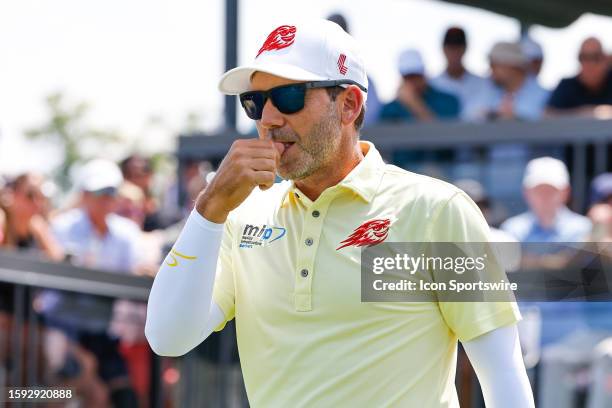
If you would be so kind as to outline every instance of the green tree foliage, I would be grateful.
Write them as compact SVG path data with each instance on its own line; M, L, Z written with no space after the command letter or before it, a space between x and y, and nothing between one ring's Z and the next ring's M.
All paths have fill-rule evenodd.
M123 140L116 131L103 130L97 129L88 124L87 117L90 108L88 104L84 102L70 103L62 92L56 92L46 97L45 102L48 113L48 118L44 123L26 130L25 135L31 139L43 140L52 143L57 143L62 147L64 154L63 162L56 171L56 180L63 189L67 190L70 184L69 171L72 165L80 161L85 160L96 154L101 147L112 143L118 143Z

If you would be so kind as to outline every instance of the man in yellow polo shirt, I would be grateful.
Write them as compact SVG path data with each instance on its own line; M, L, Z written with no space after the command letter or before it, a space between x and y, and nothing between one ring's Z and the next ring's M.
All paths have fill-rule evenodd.
M222 92L238 95L247 115L255 121L260 138L234 141L211 183L199 196L179 238L161 266L149 298L146 335L154 351L161 355L183 355L235 317L241 364L250 404L255 407L459 407L454 382L458 339L463 344L478 375L488 407L534 407L533 399L522 361L516 326L520 315L514 302L361 302L361 249L387 242L487 242L489 228L475 205L463 192L446 183L385 164L373 144L358 140L367 94L367 77L356 41L333 22L318 20L278 27L265 39L252 65L233 69L224 75L219 85ZM274 184L276 173L287 181Z

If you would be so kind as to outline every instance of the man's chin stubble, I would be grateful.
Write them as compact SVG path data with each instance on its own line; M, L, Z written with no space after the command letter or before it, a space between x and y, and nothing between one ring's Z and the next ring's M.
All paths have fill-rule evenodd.
M286 171L277 170L277 174L282 178L286 180L299 181L304 179L310 176L315 173L317 169L315 169L311 168L301 169L293 169Z

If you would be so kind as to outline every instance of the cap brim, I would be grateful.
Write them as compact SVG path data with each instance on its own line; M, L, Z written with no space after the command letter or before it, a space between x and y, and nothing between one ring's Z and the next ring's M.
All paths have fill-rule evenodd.
M265 64L245 66L235 68L227 72L221 77L218 88L222 93L230 95L237 95L250 90L250 86L251 76L256 72L263 72L291 80L302 81L315 81L329 79L312 73L296 66L287 64L277 64L267 63Z
M547 178L532 177L534 178L526 178L523 182L523 187L528 189L536 187L540 185L548 185L554 187L559 190L562 190L568 187L570 185L565 181L545 179Z
M424 77L425 73L424 70L416 69L407 69L403 70L400 70L400 74L401 76L416 75L423 75Z

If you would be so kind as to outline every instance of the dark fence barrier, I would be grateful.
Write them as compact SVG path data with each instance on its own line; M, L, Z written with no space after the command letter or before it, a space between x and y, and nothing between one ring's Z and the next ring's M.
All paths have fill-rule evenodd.
M82 370L87 370L87 359L83 360L77 354L75 363L70 357L57 375L49 375L53 361L65 351L63 346L57 344L57 337L51 333L58 325L49 323L70 316L79 316L79 311L91 320L107 320L109 327L116 318L116 301L130 301L142 307L146 301L153 281L149 278L83 268L64 263L53 263L46 261L36 252L24 252L0 251L0 389L20 387L80 387L92 395L79 401L82 407L89 401L99 401L89 388L82 385L75 385L74 377L83 382ZM138 394L139 407L248 407L239 365L234 326L232 322L220 333L215 333L204 342L182 358L168 358L156 356L145 343L147 360L136 360L141 382L148 384L145 396ZM44 314L44 295L50 292L60 293L66 305L61 312L52 317ZM114 406L136 406L131 403L113 401ZM30 406L25 402L13 402L11 406ZM128 349L142 354L142 347ZM77 340L67 336L70 343ZM142 378L143 371L148 378Z
M588 204L588 185L593 176L606 171L610 168L610 145L612 141L612 120L604 120L564 117L533 122L515 121L504 121L481 123L444 122L402 125L378 125L364 129L361 133L361 139L373 142L386 160L413 171L427 173L451 180L466 177L478 179L488 189L492 199L511 204L505 210L506 216L524 210L520 193L522 170L528 158L540 155L552 155L564 160L568 165L572 178L572 208L582 212ZM208 160L218 164L235 139L256 136L255 134L243 135L234 130L227 130L216 134L193 134L180 136L177 154L180 160L179 174L188 160ZM443 171L431 171L431 164L443 164ZM405 155L415 151L424 153L419 155ZM185 198L185 185L181 189L181 196ZM499 183L500 178L504 178L504 183Z

